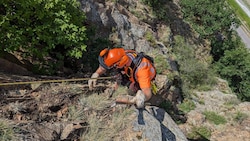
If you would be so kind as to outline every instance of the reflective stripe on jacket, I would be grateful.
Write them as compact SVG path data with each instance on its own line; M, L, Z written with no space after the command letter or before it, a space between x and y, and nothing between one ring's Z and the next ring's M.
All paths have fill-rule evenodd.
M152 81L155 77L156 73L156 71L154 67L151 63L150 61L145 58L143 58L141 62L137 67L133 69L133 72L131 73L131 77L128 79L132 82L138 82L141 89L142 88L150 88L151 86L151 79ZM127 71L128 71L129 70L124 70ZM127 73L129 72L125 72ZM133 76L134 75L136 76Z

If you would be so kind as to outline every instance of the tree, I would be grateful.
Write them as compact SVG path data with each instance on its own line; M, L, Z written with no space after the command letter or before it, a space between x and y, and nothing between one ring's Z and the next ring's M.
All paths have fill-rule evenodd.
M234 13L225 0L218 1L216 0L198 0L200 1L192 0L180 0L181 5L184 19L190 23L197 33L199 33L200 37L204 39L208 39L211 43L211 53L213 57L216 70L220 75L220 76L228 81L230 86L235 93L243 100L250 101L250 55L249 51L245 48L237 34L236 35L232 25L237 28L240 22L238 18L234 16Z
M80 5L79 1L75 0L2 0L0 4L0 40L1 46L0 51L12 52L15 51L22 51L24 55L32 56L33 58L37 58L42 59L50 53L53 49L65 50L66 54L61 54L61 56L69 56L79 58L82 56L82 51L85 51L86 47L85 42L87 38L85 32L86 29L84 25L85 15L80 9Z
M203 38L209 38L207 37L222 35L228 32L230 32L232 23L235 23L235 26L238 26L239 22L239 20L235 17L233 12L231 8L228 5L225 0L180 0L180 4L182 8L183 18L191 24L193 29Z
M238 48L239 46L244 47L244 45L241 40L241 38L235 33L237 32L230 32L232 33L228 34L226 38L222 40L217 40L219 39L213 38L211 40L211 45L212 49L211 50L211 54L213 57L214 62L216 62L220 60L220 58L224 56L224 52L227 50L230 50Z
M244 47L240 46L240 47L230 50L226 50L225 53L225 54L219 61L215 63L216 69L223 78L226 78L229 83L229 84L233 91L237 93L239 98L242 98L240 99L250 101L250 54L249 50Z

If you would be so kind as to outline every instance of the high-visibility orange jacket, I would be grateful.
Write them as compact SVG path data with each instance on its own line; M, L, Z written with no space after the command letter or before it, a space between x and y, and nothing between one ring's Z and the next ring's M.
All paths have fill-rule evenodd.
M131 66L123 68L125 73L129 78L130 81L133 82L138 82L141 89L144 88L150 88L151 86L151 80L153 80L154 79L156 75L156 71L155 68L150 60L145 57L141 58L137 56L140 56L133 50L126 50L125 52L128 57L132 60ZM98 59L100 63L101 66L106 69L110 69L113 67L108 66L104 60L104 56L102 55L100 55ZM111 57L113 57L112 55Z
M138 82L141 89L144 88L150 88L151 86L151 80L153 80L155 78L156 72L155 68L152 63L152 62L145 58L142 58L141 62L136 67L132 68L124 68L126 74L130 74L129 80L132 82ZM133 60L136 57L132 54L128 53L127 55ZM132 69L132 73L131 71Z

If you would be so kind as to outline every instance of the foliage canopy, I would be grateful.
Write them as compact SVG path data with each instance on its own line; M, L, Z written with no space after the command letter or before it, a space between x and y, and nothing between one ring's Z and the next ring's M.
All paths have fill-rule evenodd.
M3 0L0 4L0 40L1 46L0 51L5 51L9 52L18 51L22 51L23 55L30 56L41 59L46 56L54 49L64 50L66 54L61 54L62 56L66 55L71 57L80 58L82 55L82 51L85 51L86 47L84 43L87 38L85 32L86 29L84 25L85 15L80 9L80 5L79 1L75 0L7 0Z
M250 55L249 50L247 50L237 34L235 34L234 28L237 28L240 22L238 18L236 17L232 8L231 9L226 0L219 1L215 0L209 0L211 1L203 0L198 1L194 0L183 0L180 1L182 8L184 19L190 23L195 31L199 34L202 39L208 39L211 44L211 54L213 57L215 69L221 77L229 82L229 85L232 89L238 96L240 99L250 101L250 75L249 71L250 66L249 57Z
M239 23L239 20L235 17L232 9L227 5L225 0L219 0L221 1L215 0L185 0L181 0L180 3L182 7L182 11L184 18L185 19L189 22L190 22L195 31L199 33L199 35L203 38L207 38L216 35L222 34L228 32L233 22L237 27Z
M229 50L225 51L225 55L217 62L215 63L216 69L223 78L226 78L234 92L238 93L238 95L241 99L245 100L250 101L250 55L249 50L244 47L241 46L232 50Z

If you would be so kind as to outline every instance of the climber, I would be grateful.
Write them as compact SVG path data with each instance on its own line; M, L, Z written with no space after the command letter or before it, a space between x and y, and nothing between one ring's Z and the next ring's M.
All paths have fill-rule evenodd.
M116 80L121 80L122 78L122 83L120 84L127 85L131 94L131 91L135 96L127 101L130 103L136 104L137 108L143 108L144 106L144 102L148 101L152 96L152 83L151 83L154 79L156 75L156 71L154 66L153 65L153 59L142 52L140 53L135 52L137 51L131 50L126 50L122 48L118 48L108 49L106 48L100 52L98 60L99 60L99 64L100 64L97 70L92 74L91 78L97 78L108 70L115 68L113 69L120 71L119 75L123 77ZM95 87L97 79L91 79L88 81L89 89L92 90L94 86Z

